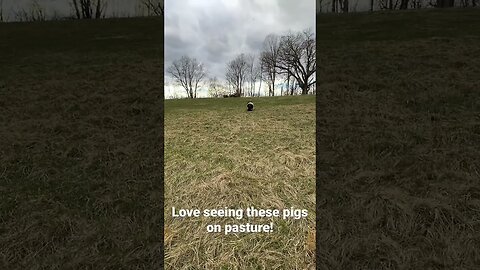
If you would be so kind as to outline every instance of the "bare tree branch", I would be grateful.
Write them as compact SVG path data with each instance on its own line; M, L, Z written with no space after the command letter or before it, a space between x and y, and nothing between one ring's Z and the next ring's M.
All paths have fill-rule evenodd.
M162 0L142 0L142 4L146 7L148 11L148 15L152 15L163 16L164 14L164 1Z
M39 4L38 0L31 0L28 9L22 8L13 12L14 18L18 21L45 21L46 19L45 9Z
M104 18L107 5L107 0L71 0L70 4L74 12L77 19L93 19L93 18L97 19Z
M267 80L266 80L269 90L269 96L273 96L275 93L275 85L277 72L277 68L276 68L278 60L279 52L279 39L277 35L273 34L269 34L265 39L263 45L264 47L260 58L263 69L262 70L266 76Z

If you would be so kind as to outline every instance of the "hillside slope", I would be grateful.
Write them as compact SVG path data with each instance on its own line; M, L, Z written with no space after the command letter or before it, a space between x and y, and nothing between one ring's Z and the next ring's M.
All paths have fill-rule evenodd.
M458 10L454 9L365 14L338 16L327 15L317 18L317 56L319 60L317 102L317 180L317 217L321 228L318 232L319 250L317 265L320 269L476 269L480 263L480 96L480 10Z
M0 24L0 255L0 269L132 269L154 269L160 264L160 237L162 214L162 168L163 52L163 19L112 19L96 21L78 21Z
M315 269L314 252L314 240L307 235L314 235L315 221L315 95L299 96L182 100L165 100L165 218L166 234L165 259L166 269ZM268 218L208 218L201 216L197 218L172 218L172 208L221 209L225 208L242 209L253 207L260 209L308 209L308 217L296 219ZM242 233L226 235L222 232L209 233L206 229L209 224L229 225L250 224L262 225L274 223L271 233ZM253 112L246 112L246 104L251 99L256 106Z

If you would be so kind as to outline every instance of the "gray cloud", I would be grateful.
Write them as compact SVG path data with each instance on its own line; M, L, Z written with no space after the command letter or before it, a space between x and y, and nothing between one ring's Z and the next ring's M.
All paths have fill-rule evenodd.
M211 0L207 1L189 0L165 0L165 66L168 67L175 60L184 55L196 58L205 64L211 77L215 76L220 79L224 78L226 63L241 53L250 53L258 55L262 48L264 37L271 33L282 34L288 31L298 31L308 28L315 29L315 0Z

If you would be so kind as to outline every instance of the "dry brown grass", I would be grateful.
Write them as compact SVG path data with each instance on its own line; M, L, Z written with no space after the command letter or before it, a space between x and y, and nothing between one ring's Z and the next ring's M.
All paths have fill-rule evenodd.
M163 102L162 85L161 32L162 20L150 19L110 20L29 23L21 24L2 24L0 28L0 178L0 269L154 269L160 265L162 206L162 108ZM95 37L116 34L129 36L125 39L113 41L95 39Z
M317 208L319 232L318 268L323 269L477 269L480 264L480 216L478 201L480 197L480 85L478 80L480 72L480 10L447 10L443 11L407 12L357 15L323 18L318 25L320 61L317 121L319 181ZM346 30L340 34L336 28Z
M253 113L245 113L246 99L223 99L166 101L165 126L165 223L173 235L166 246L166 269L314 269L314 255L311 251L311 231L315 226L315 109L313 96L303 97L261 98L253 100L257 107ZM171 206L178 208L244 208L252 206L259 208L281 209L293 207L309 209L309 218L300 220L262 219L209 218L181 219L171 217ZM274 222L274 232L262 234L238 234L206 233L206 224L234 224L247 223L264 224Z

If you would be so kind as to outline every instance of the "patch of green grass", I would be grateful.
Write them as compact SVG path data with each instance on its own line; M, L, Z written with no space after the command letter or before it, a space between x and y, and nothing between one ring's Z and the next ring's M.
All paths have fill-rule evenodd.
M135 19L1 24L0 29L0 201L0 269L152 269L158 267L162 213L161 199L162 185L162 124L163 90L162 19Z
M315 264L313 256L306 246L307 232L315 227L315 96L296 96L290 97L238 98L183 100L165 100L165 224L169 232L166 238L166 269L314 269ZM306 220L258 219L245 218L241 220L203 218L182 220L171 218L171 207L182 208L246 208L252 206L259 208L281 209L293 207L310 210ZM224 234L206 233L207 224L247 223L264 224L274 222L274 232L267 234ZM255 112L246 112L246 104L251 99L255 105Z
M319 17L317 23L317 52L320 63L317 77L319 81L317 105L318 173L317 215L320 228L318 239L320 247L317 265L320 269L474 269L480 265L480 204L480 83L480 10L454 10L379 13Z

